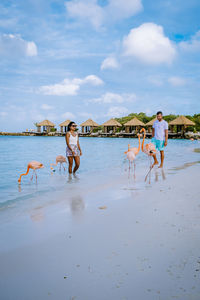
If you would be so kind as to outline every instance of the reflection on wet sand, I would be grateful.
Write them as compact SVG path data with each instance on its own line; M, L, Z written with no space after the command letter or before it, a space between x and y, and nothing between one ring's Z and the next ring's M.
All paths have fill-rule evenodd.
M186 163L180 166L175 167L170 170L182 170L192 166L200 163L200 161L196 161L194 162Z
M44 220L44 218L43 207L37 207L33 209L30 215L31 220L34 222L36 222Z
M148 179L149 179L148 183L151 184L152 171L153 173L154 171L155 177L155 182L158 182L159 180L159 176L163 177L162 178L162 180L166 180L166 176L163 168L150 168L150 169L145 178L145 183L147 180Z
M160 174L158 173L161 173L162 179L165 180L166 180L166 176L163 168L159 169L155 169L155 182L158 182L159 180L159 176Z
M47 202L45 197L45 199L41 199L40 202L41 204L43 201L43 205L38 206L31 209L30 213L30 217L33 222L36 222L44 220L45 214L46 209L47 209L52 206L54 206L58 204L64 205L65 208L67 212L71 212L72 216L80 216L84 210L85 209L85 205L82 195L81 197L81 191L79 191L80 194L73 194L75 195L69 197L65 197L63 193L61 194L60 195L60 199L58 200L54 198L52 199L48 199L48 201ZM77 190L73 192L77 193Z
M85 204L83 198L79 195L75 196L70 199L70 206L72 214L76 215L80 215L83 211L85 208Z

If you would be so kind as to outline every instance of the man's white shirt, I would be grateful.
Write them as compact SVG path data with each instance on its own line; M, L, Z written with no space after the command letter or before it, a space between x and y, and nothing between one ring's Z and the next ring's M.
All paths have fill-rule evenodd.
M163 140L161 141L165 140L165 130L168 130L168 123L164 120L161 121L157 120L153 123L153 127L155 131L154 134L154 138L158 140Z

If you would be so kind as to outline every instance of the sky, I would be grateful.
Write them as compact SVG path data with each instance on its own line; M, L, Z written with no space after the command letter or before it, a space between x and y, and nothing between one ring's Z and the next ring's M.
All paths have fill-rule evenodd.
M55 123L57 127L62 122L67 119L80 123L90 118L100 124L111 118L125 116L131 113L145 112L149 116L160 110L165 114L191 114L200 113L200 4L199 0L98 0L21 0L15 1L1 0L0 5L0 131L21 131L35 128L34 123L47 119Z

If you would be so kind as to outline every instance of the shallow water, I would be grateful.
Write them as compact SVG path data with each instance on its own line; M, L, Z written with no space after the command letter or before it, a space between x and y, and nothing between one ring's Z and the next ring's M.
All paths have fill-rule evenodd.
M138 139L118 138L80 138L80 142L83 153L81 160L81 164L77 177L72 179L68 178L67 172L63 171L59 172L59 168L55 167L56 172L52 173L50 169L50 163L54 162L57 155L65 155L65 139L61 137L20 137L0 136L0 163L1 167L0 188L1 193L0 200L0 211L7 209L14 206L16 207L21 203L23 206L30 199L36 198L45 194L47 198L55 192L63 189L67 189L66 193L71 192L78 187L84 190L90 189L100 183L107 183L113 178L118 175L123 176L122 188L125 190L135 189L136 190L145 188L144 179L149 167L149 160L141 151L137 157L136 166L136 178L135 185L130 187L128 183L132 179L133 173L129 178L128 173L128 163L125 159L125 152L129 143L136 148L138 144ZM165 153L165 172L164 177L178 171L181 168L187 167L187 164L192 164L199 161L199 154L195 149L200 147L200 141L180 140L169 140ZM26 172L27 163L32 160L36 160L42 162L46 168L37 171L38 177L38 182L30 181L32 171L26 176L22 177L22 184L19 186L17 181L20 173ZM163 173L159 172L153 175L155 181L163 177Z
M140 151L136 164L136 179L128 169L128 163L124 159L128 143L132 146L137 146L137 139L81 138L80 140L83 151L80 170L76 177L70 177L56 168L56 172L51 173L49 165L58 154L65 154L64 138L38 137L2 137L0 141L1 172L0 239L0 263L3 276L0 281L1 296L5 299L64 299L80 299L111 300L133 299L152 300L166 300L170 299L189 300L198 300L200 295L199 282L199 232L200 208L198 191L199 153L194 151L200 145L199 141L170 140L165 152L166 156L164 170L153 168L146 182L143 180L149 168L149 159ZM40 160L46 167L38 171L38 183L30 182L31 174L22 178L22 184L18 185L17 180L20 173L25 171L29 160Z

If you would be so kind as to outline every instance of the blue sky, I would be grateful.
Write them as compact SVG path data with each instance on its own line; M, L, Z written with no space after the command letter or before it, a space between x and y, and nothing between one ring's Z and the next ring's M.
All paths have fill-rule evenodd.
M47 119L51 120L57 125L66 119L70 119L79 123L91 117L100 124L110 118L123 116L133 112L145 112L149 115L153 114L158 110L162 110L166 114L172 113L181 114L192 114L200 112L200 7L199 0L171 0L167 1L159 0L152 1L144 0L82 0L60 1L27 0L11 1L0 2L0 131L18 131L34 128L33 123Z

